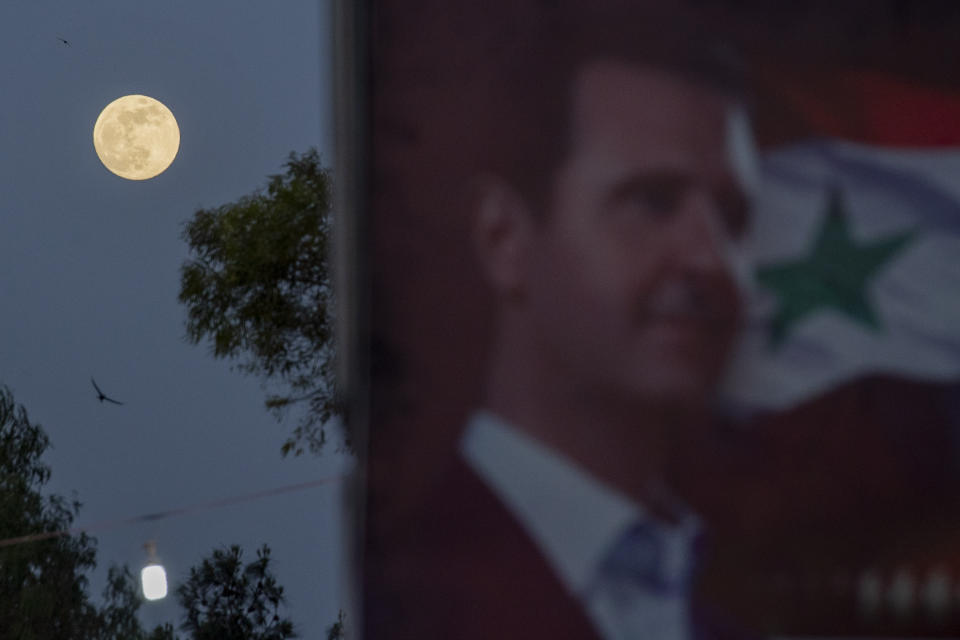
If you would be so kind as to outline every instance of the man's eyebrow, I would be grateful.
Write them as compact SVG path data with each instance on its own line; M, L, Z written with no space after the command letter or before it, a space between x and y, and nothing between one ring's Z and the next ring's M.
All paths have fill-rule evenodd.
M692 174L681 169L665 168L636 171L614 183L605 199L608 204L615 204L640 195L644 196L670 198L680 196L695 180ZM749 223L750 199L747 192L731 177L710 186L710 191L725 225L733 236L738 237L745 232Z

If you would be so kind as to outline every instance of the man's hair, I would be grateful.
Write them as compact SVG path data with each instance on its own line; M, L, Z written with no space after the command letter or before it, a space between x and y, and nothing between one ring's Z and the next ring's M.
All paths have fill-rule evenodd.
M620 0L590 3L579 0L519 2L522 6L512 18L511 26L495 40L484 63L491 63L490 89L484 98L486 131L477 152L475 170L499 175L513 185L536 212L548 207L553 176L569 152L574 83L577 72L590 62L608 60L663 70L741 100L744 95L743 74L733 49L711 29L675 9L658 10L643 2Z

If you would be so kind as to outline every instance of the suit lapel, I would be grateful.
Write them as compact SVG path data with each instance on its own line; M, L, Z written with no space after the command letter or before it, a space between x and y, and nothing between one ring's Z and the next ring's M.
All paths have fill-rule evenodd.
M530 537L490 490L458 457L453 461L419 511L393 543L389 552L367 560L365 608L369 638L442 638L459 639L590 640L599 638L578 601L566 591ZM371 561L382 565L376 568L370 566Z

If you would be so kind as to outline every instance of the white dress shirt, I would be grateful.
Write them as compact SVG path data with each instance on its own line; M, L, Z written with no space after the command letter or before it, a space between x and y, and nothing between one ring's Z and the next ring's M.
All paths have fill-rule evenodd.
M487 411L478 411L470 419L460 445L460 451L466 462L499 498L532 538L566 589L581 602L598 632L607 640L626 640L639 637L651 640L689 640L692 636L690 621L689 589L662 589L609 577L602 569L613 548L629 529L639 526L654 533L658 548L656 563L665 576L688 576L694 538L699 530L698 518L688 513L676 524L666 523L615 489L601 482L575 463Z

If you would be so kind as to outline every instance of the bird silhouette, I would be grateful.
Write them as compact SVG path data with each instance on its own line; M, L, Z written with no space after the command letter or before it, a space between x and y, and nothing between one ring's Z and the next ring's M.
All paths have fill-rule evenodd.
M56 36L57 40L67 46L72 46L70 42L66 39L61 36L57 35L59 36Z
M101 403L105 401L119 405L123 405L124 403L113 399L105 395L98 386L94 379L93 379L91 375L91 381L98 395L98 399Z

